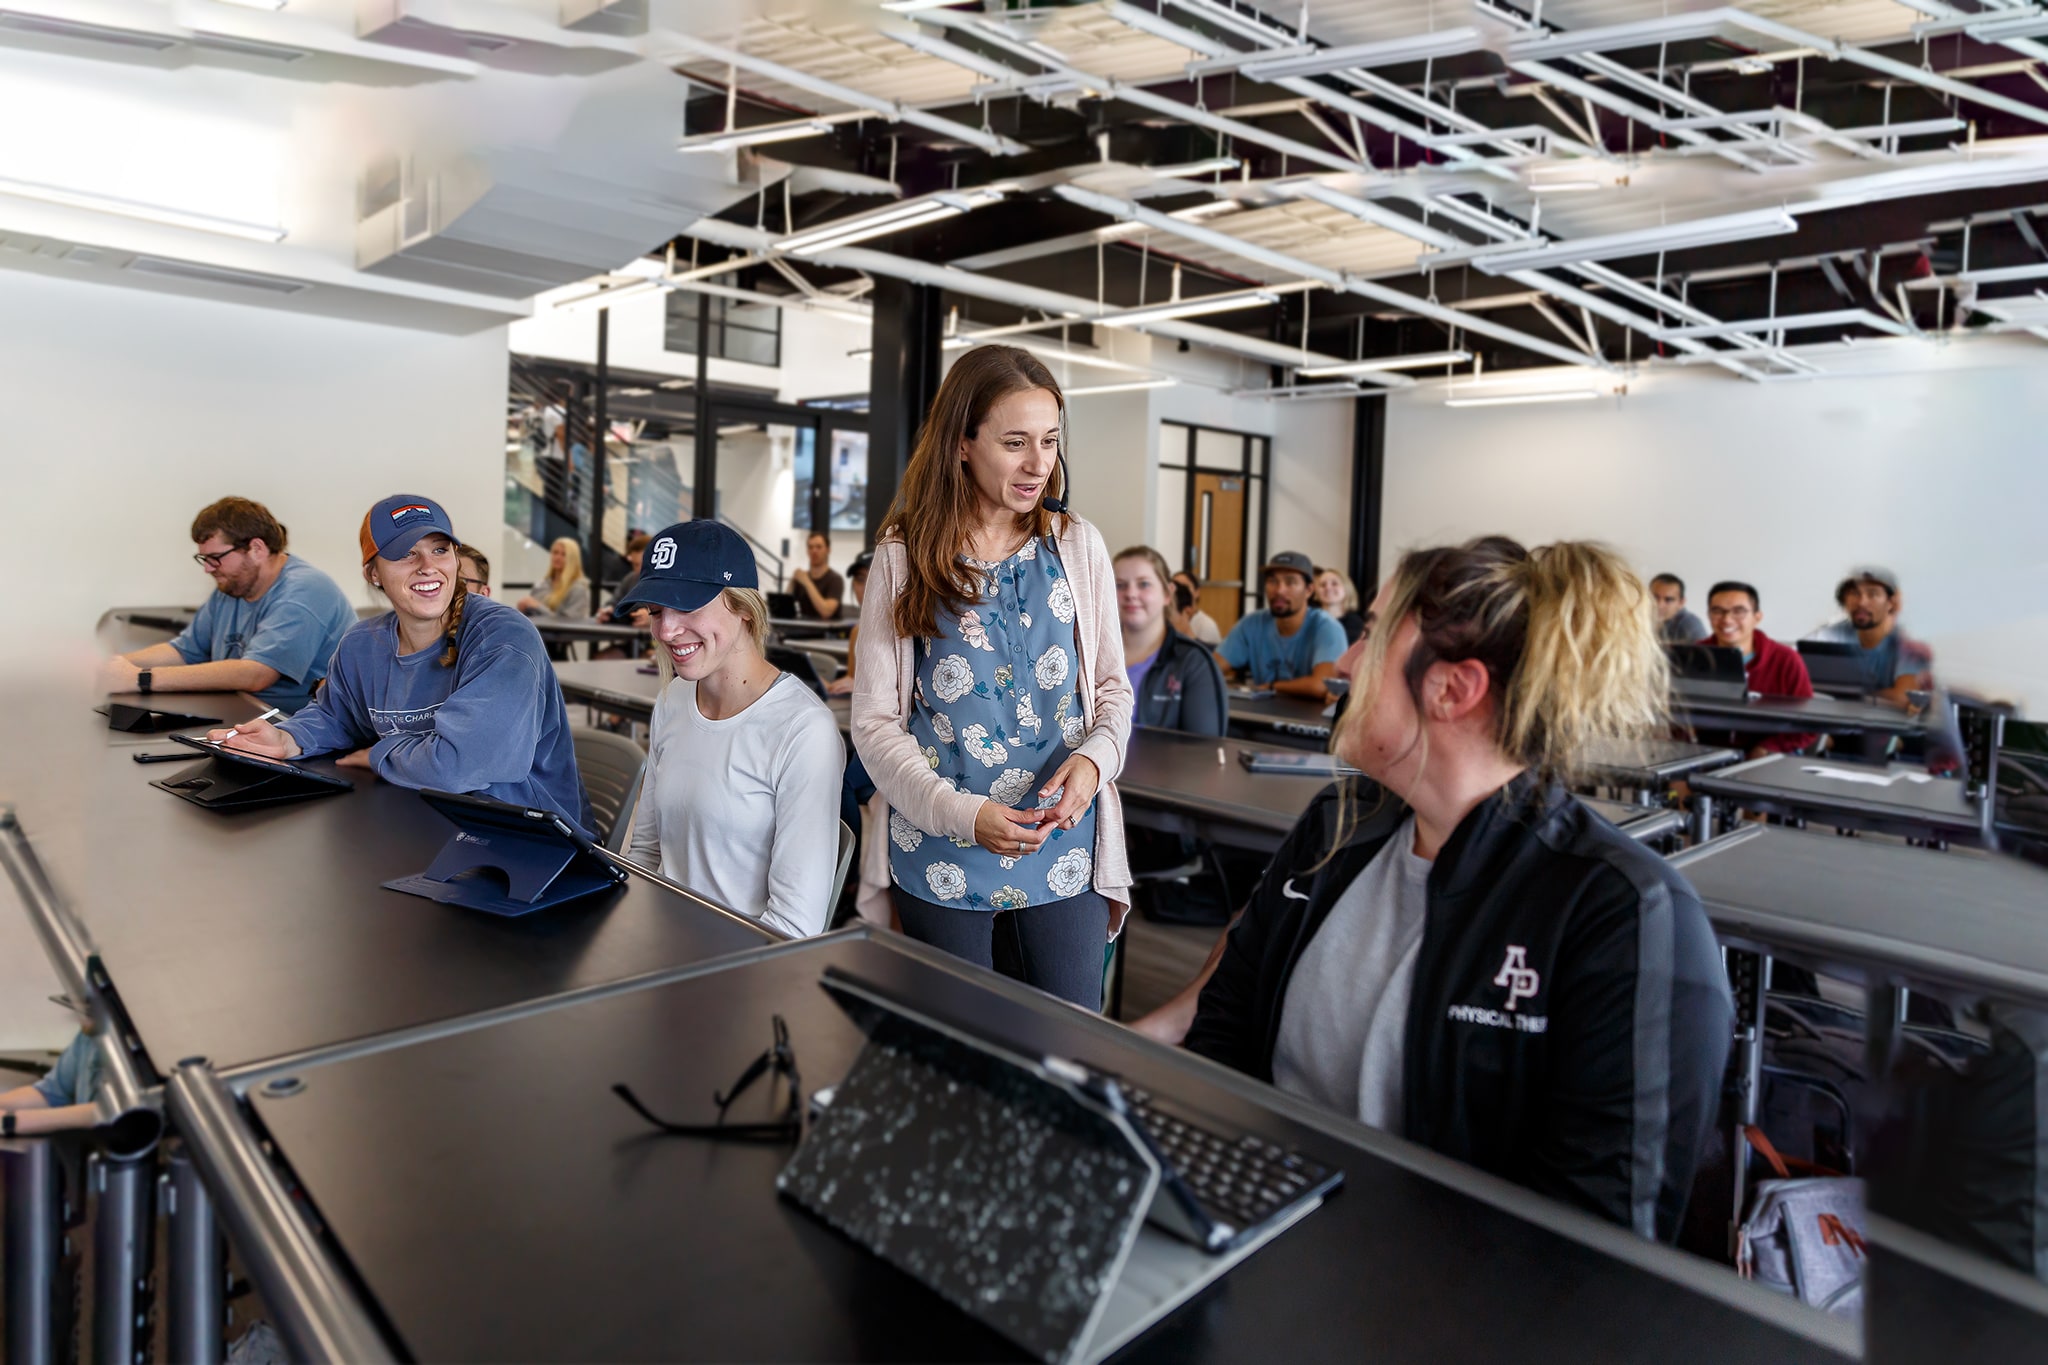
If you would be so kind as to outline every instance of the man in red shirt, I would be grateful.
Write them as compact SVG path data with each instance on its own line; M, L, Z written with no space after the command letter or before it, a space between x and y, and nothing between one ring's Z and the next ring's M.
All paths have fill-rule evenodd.
M1748 690L1756 695L1802 699L1814 696L1808 670L1797 651L1769 638L1760 628L1762 617L1758 592L1752 585L1737 581L1715 583L1708 596L1709 637L1703 644L1736 649L1743 656ZM1767 737L1747 751L1750 758L1803 750L1817 740L1813 734L1786 734Z

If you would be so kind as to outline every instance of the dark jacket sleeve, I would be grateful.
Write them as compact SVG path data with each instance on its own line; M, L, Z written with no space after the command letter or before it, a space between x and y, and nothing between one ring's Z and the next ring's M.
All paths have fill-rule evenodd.
M1179 653L1181 670L1184 674L1180 721L1182 730L1192 734L1222 736L1228 731L1228 697L1220 667L1211 652L1191 641Z
M1282 1003L1287 951L1301 925L1307 903L1304 894L1310 868L1328 852L1329 820L1336 799L1334 786L1319 796L1287 836L1228 934L1224 953L1198 1000L1196 1017L1182 1044L1190 1050L1262 1081L1272 1079L1267 1045L1271 1019Z
M1540 1192L1631 1228L1642 1236L1667 1240L1674 1237L1708 1126L1712 1122L1731 1036L1732 1004L1706 917L1688 888L1661 879L1639 887L1616 870L1590 883L1559 951L1559 977L1550 1000L1549 1086L1534 1140L1526 1152L1523 1182Z

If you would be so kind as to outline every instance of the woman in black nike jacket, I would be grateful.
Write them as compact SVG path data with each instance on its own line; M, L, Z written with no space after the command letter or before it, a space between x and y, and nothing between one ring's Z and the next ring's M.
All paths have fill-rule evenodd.
M1588 809L1561 784L1591 740L1656 733L1667 683L1646 589L1613 553L1593 544L1562 543L1533 550L1499 537L1407 555L1377 598L1351 657L1355 693L1333 747L1367 777L1330 788L1297 823L1223 946L1184 1041L1190 1050L1658 1239L1673 1238L1712 1122L1731 1034L1732 1004L1718 952L1698 899L1679 872Z

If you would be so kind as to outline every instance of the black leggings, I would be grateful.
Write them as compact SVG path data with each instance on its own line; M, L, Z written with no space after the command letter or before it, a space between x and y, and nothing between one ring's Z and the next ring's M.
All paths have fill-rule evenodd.
M1017 925L1025 983L1093 1011L1101 1010L1105 954L1108 932L1108 902L1093 890L1062 900L1003 913ZM993 933L997 912L943 906L919 899L898 887L892 887L892 902L909 937L993 970Z

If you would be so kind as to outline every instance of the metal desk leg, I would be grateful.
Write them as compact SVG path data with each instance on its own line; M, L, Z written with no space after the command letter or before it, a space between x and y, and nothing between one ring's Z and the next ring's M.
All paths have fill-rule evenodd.
M1737 949L1725 949L1724 956L1736 1005L1735 1057L1737 1072L1736 1114L1731 1137L1731 1169L1733 1196L1729 1236L1730 1255L1736 1255L1748 1191L1748 1144L1745 1129L1756 1123L1759 1113L1765 1013L1771 966L1770 957Z
M154 1162L148 1157L119 1161L97 1153L92 1159L91 1183L97 1203L93 1218L93 1303L92 1354L96 1365L137 1365L148 1358L152 1334L151 1276L154 1235Z
M48 1140L27 1140L0 1147L0 1208L4 1208L5 1335L6 1360L12 1365L56 1365L59 1340L70 1333L60 1290L61 1199L58 1163Z
M1692 811L1692 836L1695 844L1705 843L1713 837L1714 829L1713 798L1695 790L1691 793Z
M224 1357L226 1269L223 1244L210 1198L188 1154L180 1149L168 1158L166 1211L169 1219L168 1252L168 1358L172 1365L217 1365Z

